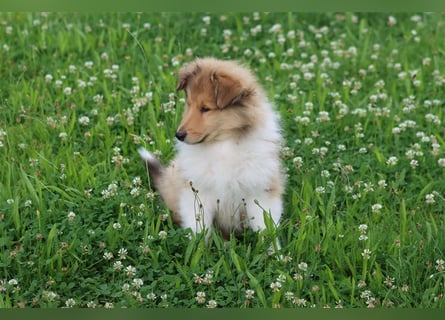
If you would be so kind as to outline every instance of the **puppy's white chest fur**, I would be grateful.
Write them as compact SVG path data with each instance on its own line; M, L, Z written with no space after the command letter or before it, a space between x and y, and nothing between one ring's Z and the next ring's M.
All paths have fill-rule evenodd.
M262 209L254 203L256 199L269 210L268 202L274 197L274 189L281 188L275 183L282 178L276 176L281 174L277 156L280 142L272 140L265 140L261 135L245 138L240 142L224 141L205 146L180 144L178 149L177 164L184 180L192 183L193 187L197 192L197 196L194 200L198 202L194 207L200 206L204 215L212 215L213 219L201 217L209 223L214 222L224 230L239 230L243 227L243 223L250 225L252 224L244 219L262 219ZM185 206L190 206L191 188L182 191L181 202Z

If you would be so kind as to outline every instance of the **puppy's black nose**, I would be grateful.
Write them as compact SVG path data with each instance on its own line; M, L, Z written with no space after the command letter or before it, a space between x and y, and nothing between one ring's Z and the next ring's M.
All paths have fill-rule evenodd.
M181 141L184 141L187 135L187 132L185 131L177 131L176 134L176 138Z

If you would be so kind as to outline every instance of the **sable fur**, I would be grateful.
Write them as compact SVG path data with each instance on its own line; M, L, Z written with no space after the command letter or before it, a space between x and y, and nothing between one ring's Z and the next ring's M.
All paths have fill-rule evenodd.
M146 161L152 179L156 188L174 215L174 220L184 228L190 228L195 232L207 231L216 226L226 234L233 231L240 232L248 226L256 230L264 229L263 209L269 212L274 222L278 225L282 211L282 197L284 181L279 156L282 140L280 132L279 117L268 100L261 86L250 71L235 61L218 60L213 58L202 58L179 69L177 89L185 92L186 104L182 120L176 133L178 139L176 156L167 166L163 166L153 155L143 148L139 149L140 156Z

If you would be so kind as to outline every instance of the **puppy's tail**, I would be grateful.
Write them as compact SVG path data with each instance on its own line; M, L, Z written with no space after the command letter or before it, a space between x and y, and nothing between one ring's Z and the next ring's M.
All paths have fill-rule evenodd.
M153 181L156 188L159 188L159 184L161 177L163 173L163 167L159 159L157 158L151 153L141 146L138 150L138 151L141 157L145 162L147 166L148 170L150 176Z

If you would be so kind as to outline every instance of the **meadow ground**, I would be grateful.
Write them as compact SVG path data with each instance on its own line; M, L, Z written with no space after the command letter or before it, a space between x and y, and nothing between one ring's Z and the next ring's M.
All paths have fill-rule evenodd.
M445 91L445 16L438 14L317 14L271 13L202 14L196 13L132 14L0 13L0 307L333 307L445 307ZM218 233L212 234L210 245L173 225L168 211L151 187L136 150L142 144L168 162L174 154L174 133L184 105L183 94L175 92L177 68L198 56L239 59L254 70L281 114L285 141L281 155L288 176L282 225L259 234L248 231L239 239L231 239L226 246ZM268 240L276 234L282 239L284 262L267 255Z

